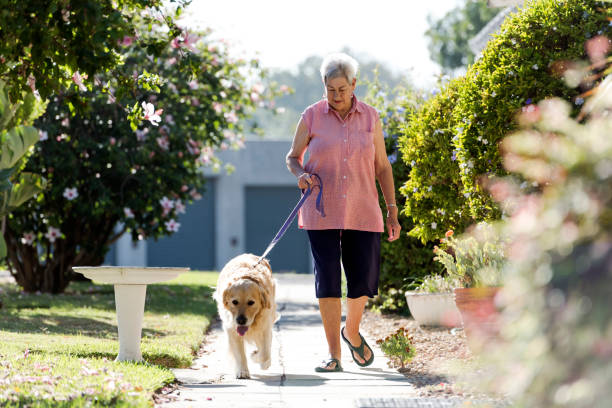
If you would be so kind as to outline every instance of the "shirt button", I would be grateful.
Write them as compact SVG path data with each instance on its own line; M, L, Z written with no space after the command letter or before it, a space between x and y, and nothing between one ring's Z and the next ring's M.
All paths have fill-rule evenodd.
M343 195L343 198L346 198L346 195Z
M346 176L343 176L343 179L346 179Z
M347 160L346 158L343 159L345 163Z
M347 142L347 139L344 139L344 142Z
M342 127L346 127L346 126L345 122L342 126Z

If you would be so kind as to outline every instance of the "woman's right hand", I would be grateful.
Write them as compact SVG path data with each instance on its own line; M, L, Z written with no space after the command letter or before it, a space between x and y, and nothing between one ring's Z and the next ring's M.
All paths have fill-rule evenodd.
M309 173L305 172L298 177L298 187L303 190L308 189L313 183L312 179Z

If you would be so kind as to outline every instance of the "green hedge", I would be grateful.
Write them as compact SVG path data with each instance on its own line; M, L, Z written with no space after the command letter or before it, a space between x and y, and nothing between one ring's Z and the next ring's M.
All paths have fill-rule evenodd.
M372 306L380 311L407 314L409 313L404 294L414 282L427 275L442 270L441 265L433 261L433 244L423 244L417 239L406 234L414 227L411 219L401 210L398 218L402 228L400 239L394 242L388 242L386 233L383 237L381 245L381 268L379 286L379 296L374 299ZM396 190L396 201L400 211L405 205L405 198L399 190L403 182L408 176L410 169L399 157L397 142L403 126L417 111L423 100L422 96L415 92L408 86L400 86L395 89L393 95L389 94L377 80L368 84L368 92L365 101L373 106L378 110L383 126L386 149L392 167ZM381 209L385 210L386 206L381 192L379 192Z
M589 0L537 0L507 18L498 34L489 42L480 59L469 68L465 76L452 81L437 95L426 102L418 113L411 116L399 140L402 159L406 164L415 163L401 191L406 198L405 211L416 224L409 234L426 242L440 237L448 229L461 230L475 221L497 219L503 214L482 187L482 178L505 173L502 167L498 146L503 136L516 128L515 118L524 106L554 95L580 105L579 90L567 88L560 73L569 64L563 63L584 57L584 41L598 34L606 34L611 30L608 21L596 9L605 3Z

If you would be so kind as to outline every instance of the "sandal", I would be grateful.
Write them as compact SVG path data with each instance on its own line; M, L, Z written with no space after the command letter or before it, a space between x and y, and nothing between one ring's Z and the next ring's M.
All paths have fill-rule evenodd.
M359 333L361 339L361 343L359 347L356 347L351 344L349 340L343 335L344 326L341 330L342 339L346 342L348 346L351 351L351 355L356 364L361 367L365 367L371 365L374 359L374 355L373 351L367 343L363 336ZM371 356L367 361L365 358L365 347L367 347L370 351ZM364 363L360 363L355 357L354 352L356 352L364 361Z
M318 372L342 372L343 370L339 360L335 358L330 358L327 360L323 360L323 365L316 367L315 366L315 371ZM335 365L332 369L330 365L334 364L335 362Z

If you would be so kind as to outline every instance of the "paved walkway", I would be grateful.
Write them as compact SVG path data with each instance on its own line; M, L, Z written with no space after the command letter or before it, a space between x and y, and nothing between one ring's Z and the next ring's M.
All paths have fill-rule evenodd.
M386 359L372 338L365 337L374 350L375 358L373 365L364 369L357 367L344 344L342 362L344 373L316 373L313 368L327 355L324 334L314 295L313 275L278 275L277 303L282 316L275 326L272 365L268 370L263 371L255 364L249 361L251 380L238 380L233 377L225 352L224 339L219 325L212 330L204 347L205 354L194 362L192 369L178 369L174 371L182 386L173 394L179 396L177 401L161 405L165 407L310 407L314 408L325 407L443 407L460 406L457 401L416 398L414 388L406 377L386 365Z

